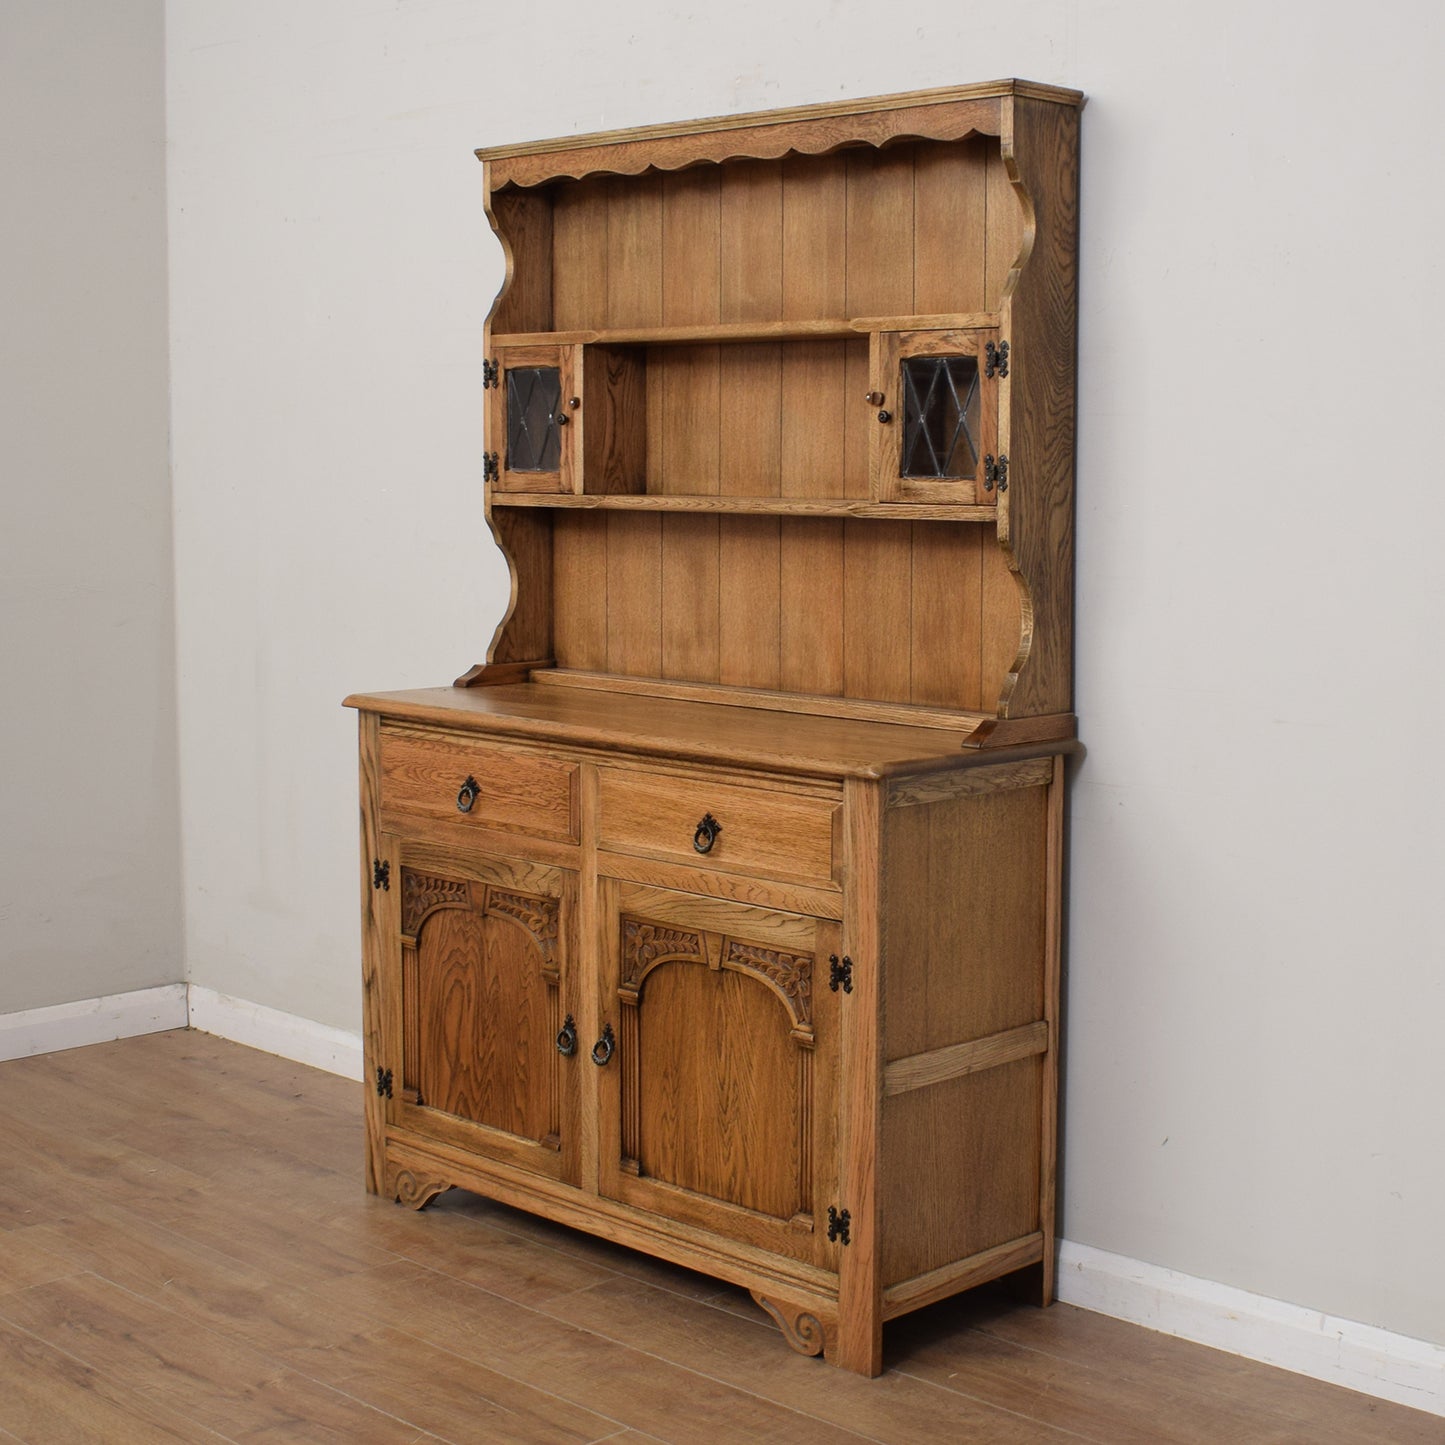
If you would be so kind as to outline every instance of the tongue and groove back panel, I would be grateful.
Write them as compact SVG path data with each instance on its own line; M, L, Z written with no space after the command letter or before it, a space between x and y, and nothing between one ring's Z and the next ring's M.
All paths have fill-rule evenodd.
M975 136L953 144L930 142L586 180L493 195L493 213L513 255L513 278L492 320L494 334L996 312L1022 240L1022 215L994 137ZM1020 591L988 524L558 510L551 519L554 602L551 656L568 669L992 712L1020 644ZM869 341L861 338L650 347L646 365L645 490L650 494L863 500L869 496ZM541 518L511 525L540 529Z

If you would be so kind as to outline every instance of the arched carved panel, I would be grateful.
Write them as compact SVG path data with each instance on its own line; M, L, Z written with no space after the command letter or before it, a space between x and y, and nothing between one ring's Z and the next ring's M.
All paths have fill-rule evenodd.
M559 903L557 899L540 897L492 887L487 892L486 913L509 920L527 932L542 955L546 967L555 972L559 930Z
M810 1031L812 1016L812 956L765 948L729 938L722 966L741 972L749 972L763 979L777 992L787 1008L797 1028Z
M471 885L465 881L440 877L410 869L402 869L402 933L414 937L427 915L439 908L468 908L472 904Z
M672 928L625 915L622 921L622 953L621 986L635 1000L647 973L661 963L668 961L692 961L702 963L707 962L707 952L702 932Z

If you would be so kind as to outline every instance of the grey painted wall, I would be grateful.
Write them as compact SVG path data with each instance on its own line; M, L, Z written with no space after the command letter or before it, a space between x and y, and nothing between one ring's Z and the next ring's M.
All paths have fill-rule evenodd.
M108 0L104 5L8 0L0 10L0 496L0 765L3 769L4 866L0 870L0 1013L179 981L182 977L168 403L163 3L159 0Z

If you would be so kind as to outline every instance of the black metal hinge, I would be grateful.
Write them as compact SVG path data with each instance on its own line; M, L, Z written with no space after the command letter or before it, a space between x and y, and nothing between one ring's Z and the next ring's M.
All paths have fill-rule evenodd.
M997 344L989 340L985 347L985 374L987 378L1008 376L1009 364L1009 344L1006 340Z
M389 891L390 881L390 865L389 860L373 859L373 889Z
M836 1241L847 1247L850 1242L850 1226L851 1218L849 1210L845 1209L840 1211L830 1205L827 1212L828 1219L827 1236L830 1242Z
M491 389L499 386L499 367L496 359L483 359L483 389Z
M483 481L497 481L499 477L499 454L495 452L483 452Z
M836 955L829 955L829 989L835 993L841 988L844 993L852 993L852 962L850 957L845 956L841 959Z
M379 1097L393 1098L393 1075L392 1070L378 1066L376 1070L376 1091Z
M996 486L1000 495L1008 490L1007 476L1008 468L1008 456L1002 454L996 459L990 454L984 457L984 489L989 492Z

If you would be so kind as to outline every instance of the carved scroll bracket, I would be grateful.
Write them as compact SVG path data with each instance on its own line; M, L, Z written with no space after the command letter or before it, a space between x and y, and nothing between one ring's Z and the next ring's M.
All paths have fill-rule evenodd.
M823 1353L830 1332L816 1315L788 1302L770 1298L755 1290L750 1292L755 1302L770 1315L778 1325L790 1347L798 1353L808 1356L816 1356Z

